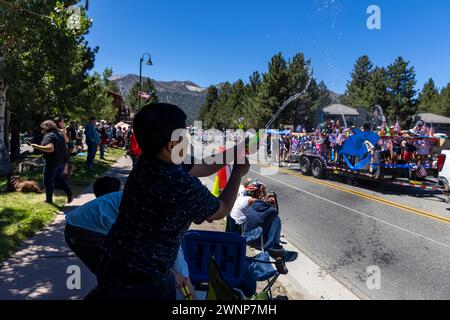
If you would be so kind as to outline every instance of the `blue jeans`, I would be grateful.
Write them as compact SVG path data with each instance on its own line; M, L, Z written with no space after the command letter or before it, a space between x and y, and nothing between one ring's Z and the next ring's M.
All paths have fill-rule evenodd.
M282 228L281 223L281 219L277 216L273 221L265 234L264 243L264 249L267 250L274 248L275 245L279 246L281 242L281 230Z
M65 165L53 168L47 167L44 168L44 182L46 197L47 202L52 203L53 201L53 195L55 187L55 182L62 188L68 197L72 195L69 185L64 177L64 173Z
M105 146L104 144L100 144L100 158L103 159L104 159L105 150Z
M99 147L95 144L88 144L88 150L87 161L86 163L88 168L91 168L93 165L95 157L97 152L97 147Z

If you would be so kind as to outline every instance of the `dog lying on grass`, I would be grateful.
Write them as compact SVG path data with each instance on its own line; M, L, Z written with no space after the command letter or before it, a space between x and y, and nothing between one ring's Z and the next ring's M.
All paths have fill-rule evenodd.
M36 181L30 180L21 179L20 177L10 177L8 183L8 189L7 187L8 192L32 193L36 193L40 194L44 193L44 192Z

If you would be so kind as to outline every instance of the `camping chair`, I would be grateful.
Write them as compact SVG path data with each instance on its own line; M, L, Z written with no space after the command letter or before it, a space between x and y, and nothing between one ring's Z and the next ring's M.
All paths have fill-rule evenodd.
M208 294L208 299L216 298L219 300L224 300L235 299L238 291L235 289L241 287L246 294L241 294L241 298L246 296L249 297L256 293L256 281L268 281L268 284L261 294L254 296L259 300L266 300L272 297L271 290L280 274L287 274L277 265L286 266L281 261L271 262L268 253L264 252L255 258L246 258L246 242L251 236L244 237L236 233L213 232L201 231L189 231L184 238L182 245L189 268L190 277L191 281L196 288L201 291L207 288ZM257 275L253 287L245 282L255 274ZM261 237L257 233L262 233L262 229L260 228L251 234L257 239ZM250 267L253 272L250 275L247 271ZM278 269L273 268L274 263Z

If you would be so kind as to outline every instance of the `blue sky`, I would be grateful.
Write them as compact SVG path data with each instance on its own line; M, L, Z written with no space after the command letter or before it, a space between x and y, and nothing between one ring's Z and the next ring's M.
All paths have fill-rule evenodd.
M145 52L151 52L155 66L144 68L143 74L158 80L190 80L204 87L225 81L246 80L253 71L266 71L270 58L279 51L287 57L291 57L297 52L302 52L312 60L315 77L324 81L331 90L343 93L355 60L366 53L376 65L385 66L394 61L400 55L409 60L416 70L419 89L432 76L440 88L450 82L450 0L371 0L257 0L194 0L190 1L174 0L92 0L88 13L95 21L88 38L89 44L100 47L95 70L100 71L110 65L117 74L139 73L139 57ZM376 4L381 8L382 30L369 30L365 24L369 15L365 12L370 4Z

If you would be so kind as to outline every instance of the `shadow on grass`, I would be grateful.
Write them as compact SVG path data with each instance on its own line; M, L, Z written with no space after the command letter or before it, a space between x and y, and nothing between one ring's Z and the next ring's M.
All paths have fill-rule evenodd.
M63 212L66 199L65 195L61 191L57 191L54 205L49 205L44 203L45 195L14 193L6 193L7 182L7 178L0 178L0 263L12 255L20 244L25 240L31 237L51 223L58 212ZM85 167L86 157L75 157L70 160L76 167L74 174L70 179L69 183L75 196L79 195L89 187L96 179L100 177L125 154L123 150L113 149L106 154L107 160L95 160L95 169L91 171ZM43 176L43 171L39 170L35 172L21 175L21 178L35 180L42 184Z
M49 206L44 210L40 211L29 208L5 207L0 209L0 261L10 256L21 242L28 238L33 236L37 231L43 228L52 220L57 209L53 209Z

